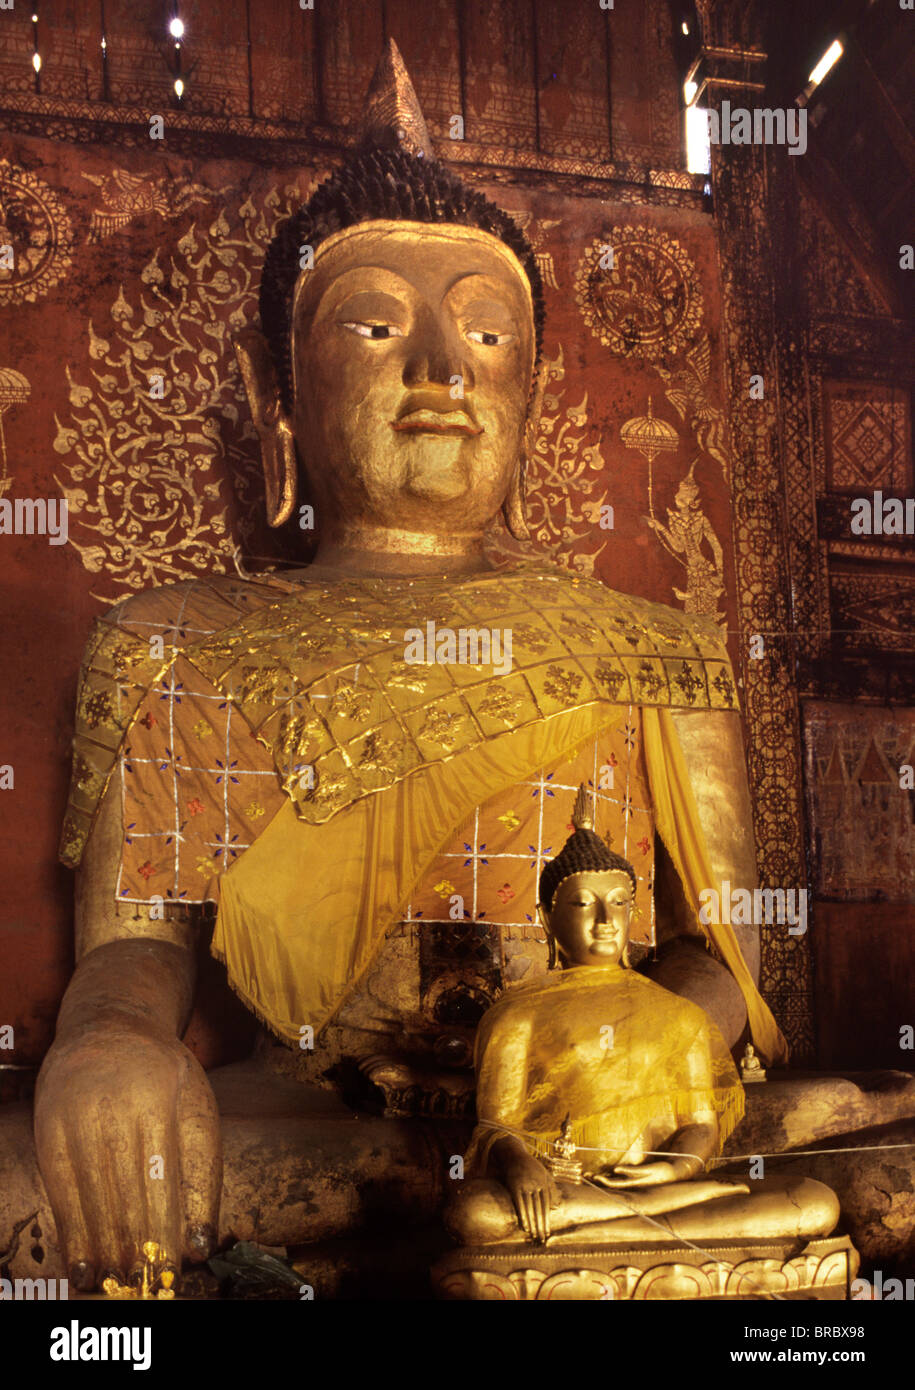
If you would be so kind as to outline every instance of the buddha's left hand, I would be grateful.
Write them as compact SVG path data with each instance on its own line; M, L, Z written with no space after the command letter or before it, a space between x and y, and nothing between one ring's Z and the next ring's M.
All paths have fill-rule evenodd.
M593 1180L602 1186L614 1189L633 1187L644 1187L688 1180L696 1175L698 1169L697 1160L684 1156L675 1156L670 1159L658 1160L641 1164L621 1164L610 1170L594 1175Z

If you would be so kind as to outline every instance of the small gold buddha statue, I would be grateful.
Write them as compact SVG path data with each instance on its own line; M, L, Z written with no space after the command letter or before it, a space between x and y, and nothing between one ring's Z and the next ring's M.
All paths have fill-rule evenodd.
M741 1082L745 1084L766 1081L767 1074L751 1043L747 1043L740 1064Z
M571 1136L571 1121L568 1114L562 1125L559 1137L552 1142L551 1151L544 1160L544 1165L554 1178L578 1185L582 1182L583 1170L582 1163L576 1159L577 1146Z
M812 1237L830 1232L839 1216L837 1200L828 1187L806 1179L746 1182L737 1177L706 1178L704 1171L743 1115L744 1096L734 1063L717 1027L698 1006L673 994L630 968L628 942L635 883L634 868L594 834L585 787L580 787L573 815L574 830L560 854L546 865L540 879L540 910L561 968L507 993L486 1013L479 1028L476 1053L478 1122L465 1163L466 1179L445 1211L450 1233L463 1245L657 1240L661 1216L661 1239Z

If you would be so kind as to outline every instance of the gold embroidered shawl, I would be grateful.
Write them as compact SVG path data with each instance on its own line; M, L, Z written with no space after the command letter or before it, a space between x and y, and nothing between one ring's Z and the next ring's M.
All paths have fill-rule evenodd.
M595 704L737 709L737 697L723 636L713 621L610 590L598 581L577 578L557 568L533 565L458 581L369 579L291 584L225 582L224 589L203 581L188 588L205 592L213 634L187 644L176 627L159 654L149 640L148 623L131 632L129 606L167 591L152 591L96 622L85 652L77 704L73 777L61 848L62 862L77 866L119 748L149 690L164 682L177 661L188 662L232 702L271 755L301 819L318 824L365 795L382 790L416 770L554 714ZM405 632L432 623L438 630L511 632L513 669L503 677L490 666L455 663L410 664L405 659ZM306 766L314 769L313 788L300 773Z
M233 586L234 622L158 660L147 640L102 621L87 650L78 703L73 783L62 848L65 863L77 863L120 746L149 693L180 661L199 673L224 697L271 756L288 801L222 879L214 951L226 960L231 983L258 1014L289 1042L299 1039L301 1025L322 1026L360 976L421 875L454 827L491 795L563 755L600 730L611 707L632 703L642 707L646 757L659 828L693 905L711 880L709 858L668 708L737 708L736 692L722 635L713 622L615 592L551 567L533 566L458 581L361 579L324 584ZM434 631L511 633L512 663L505 675L490 665L406 661L409 632ZM698 925L732 970L747 999L755 1039L766 1057L784 1056L784 1043L742 960L731 927Z

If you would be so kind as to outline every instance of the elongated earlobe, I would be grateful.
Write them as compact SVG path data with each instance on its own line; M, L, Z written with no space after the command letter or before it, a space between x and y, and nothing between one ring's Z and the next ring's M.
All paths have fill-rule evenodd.
M538 901L537 908L537 913L546 935L549 953L548 958L548 970L554 970L560 967L557 944L554 937L550 930L550 912Z
M517 540L530 540L526 517L526 484L527 470L534 455L545 391L549 375L549 362L543 361L539 368L534 382L527 419L525 424L522 451L509 490L502 507L502 515L510 534Z
M293 512L297 497L297 462L295 441L289 422L282 414L275 424L272 438L261 440L262 463L265 485L265 502L268 522L271 527L277 527L283 524Z
M294 435L288 416L282 408L276 376L268 346L261 332L253 327L239 331L233 338L233 344L255 427L260 441L262 466L265 485L267 518L271 527L280 526L287 520L295 507L297 492L297 459Z
M524 489L525 460L521 459L516 468L509 491L502 506L502 515L509 533L517 540L530 540L530 533L526 523Z

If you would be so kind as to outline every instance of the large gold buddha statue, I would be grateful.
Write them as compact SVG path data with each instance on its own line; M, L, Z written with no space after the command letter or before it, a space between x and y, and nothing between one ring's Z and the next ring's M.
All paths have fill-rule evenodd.
M830 1234L840 1214L835 1195L821 1183L803 1178L754 1182L705 1176L705 1170L743 1115L744 1094L731 1056L717 1028L701 1008L637 974L629 965L629 931L636 879L632 866L594 834L589 798L581 786L572 819L574 830L559 855L545 866L539 883L543 916L561 969L509 991L484 1016L477 1033L477 1127L445 1219L452 1234L466 1247L534 1241L551 1246L670 1240L809 1239Z
M78 702L74 773L61 857L77 868L77 965L37 1087L35 1125L38 1158L73 1283L91 1289L104 1274L128 1275L145 1241L156 1241L174 1265L207 1257L221 1229L222 1156L215 1085L181 1040L195 993L195 944L207 903L217 907L212 946L239 997L300 1063L303 1079L328 1088L346 1060L370 1070L406 1038L431 1067L439 1040L420 1001L424 932L445 939L454 913L426 914L418 939L396 936L412 896L430 882L450 902L441 855L456 859L476 816L511 823L506 800L532 781L576 784L611 751L637 748L647 818L638 885L661 947L645 971L710 1014L730 1047L747 1027L766 1062L785 1057L784 1043L757 991L758 929L699 922L699 891L722 880L752 890L757 876L740 718L728 657L715 625L543 565L494 571L484 558L484 536L501 514L513 535L524 536L524 462L537 434L543 306L537 263L513 220L437 162L396 49L389 47L368 99L364 143L279 232L265 259L260 326L240 335L236 349L262 451L270 522L278 526L308 501L320 537L314 564L281 578L210 578L137 594L104 615L87 645ZM564 813L543 796L543 844L520 856L511 892L535 891L538 863L562 834ZM481 1010L492 996L470 990L434 1007L472 1032L462 1000ZM392 953L397 967L376 991L375 976ZM340 1184L360 1180L342 1160Z

